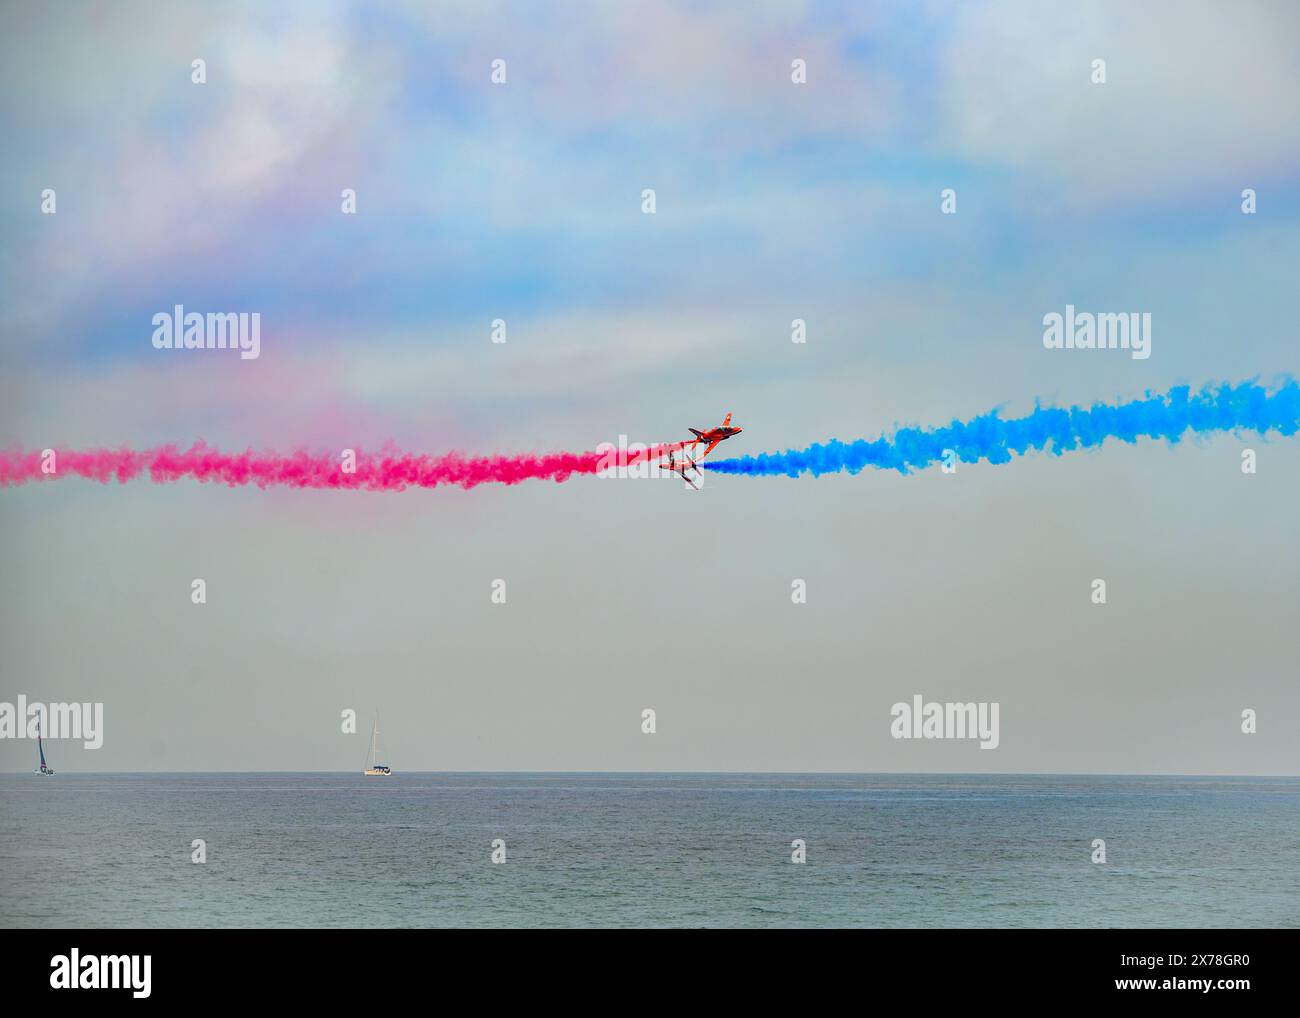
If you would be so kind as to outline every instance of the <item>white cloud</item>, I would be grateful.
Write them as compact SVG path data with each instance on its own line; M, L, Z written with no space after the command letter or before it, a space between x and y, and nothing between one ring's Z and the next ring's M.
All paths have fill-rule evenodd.
M1079 197L1097 199L1179 195L1222 182L1237 188L1295 169L1300 153L1300 63L1295 60L1296 39L1300 38L1300 8L1291 3L1151 3L1069 4L1026 2L962 6L946 40L940 82L944 115L935 138L966 158L1059 175ZM1107 84L1095 86L1090 79L1092 60L1106 60Z

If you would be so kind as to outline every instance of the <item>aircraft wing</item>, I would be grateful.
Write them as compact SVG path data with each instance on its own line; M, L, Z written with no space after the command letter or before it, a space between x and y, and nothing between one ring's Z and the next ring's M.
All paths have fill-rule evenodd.
M718 445L721 439L714 439L707 447L702 454L697 457L697 461L702 460Z

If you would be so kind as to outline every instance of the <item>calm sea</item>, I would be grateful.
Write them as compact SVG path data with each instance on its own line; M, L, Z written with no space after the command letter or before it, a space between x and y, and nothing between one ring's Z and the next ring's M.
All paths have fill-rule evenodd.
M388 779L349 774L65 774L0 776L0 925L14 927L505 926L1068 926L1295 926L1300 923L1300 778L651 774L400 774ZM796 837L806 840L806 865L789 861ZM1089 862L1095 838L1105 839L1107 863ZM191 862L193 839L206 841L206 864ZM505 840L506 863L491 863L493 840Z

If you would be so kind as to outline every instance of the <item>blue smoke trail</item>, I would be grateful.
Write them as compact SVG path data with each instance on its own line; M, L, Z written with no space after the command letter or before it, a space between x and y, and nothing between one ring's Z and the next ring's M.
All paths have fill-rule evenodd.
M1110 437L1134 444L1139 437L1164 438L1174 445L1189 431L1199 434L1249 429L1262 435L1271 430L1290 437L1300 428L1300 386L1290 378L1272 393L1254 382L1209 387L1193 395L1189 386L1177 386L1164 395L1147 392L1145 398L1112 405L1097 402L1087 409L1076 406L1066 409L1038 406L1025 417L1003 420L996 411L935 429L904 428L874 441L828 442L782 453L739 457L702 464L714 472L757 476L837 473L844 470L854 475L867 466L907 473L936 464L948 448L963 462L1007 463L1015 455L1050 447L1053 454L1099 446Z

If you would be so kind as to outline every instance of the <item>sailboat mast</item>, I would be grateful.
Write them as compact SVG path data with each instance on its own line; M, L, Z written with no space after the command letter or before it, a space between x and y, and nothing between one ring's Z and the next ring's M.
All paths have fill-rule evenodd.
M368 776L386 776L392 773L390 767L379 762L378 741L379 724L377 711L372 726L368 758L364 773Z

